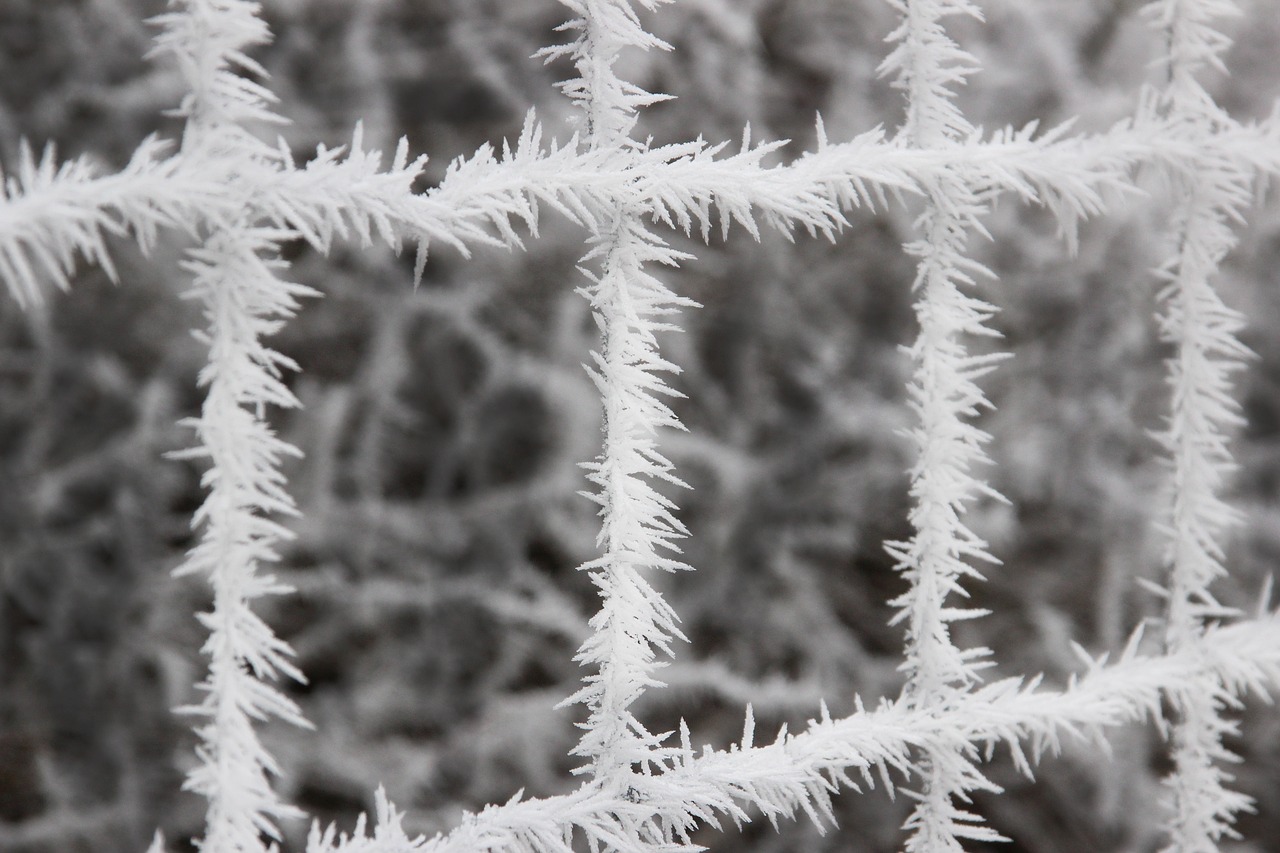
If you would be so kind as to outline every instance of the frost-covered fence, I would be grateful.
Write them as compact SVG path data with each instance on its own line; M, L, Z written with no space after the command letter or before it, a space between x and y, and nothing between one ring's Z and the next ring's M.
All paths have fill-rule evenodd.
M637 88L615 72L624 51L666 48L641 22L668 0L566 0L572 42L545 50L546 60L569 59L578 74L562 86L581 117L576 136L553 143L531 113L518 140L455 162L435 188L413 191L426 162L402 145L388 158L366 146L358 127L345 151L323 150L303 165L257 131L277 121L261 69L247 53L270 39L256 4L245 0L183 0L160 19L156 52L177 63L187 84L181 144L147 139L122 173L99 176L84 162L29 156L9 175L0 216L0 274L18 305L38 304L49 282L66 287L79 257L114 274L106 235L131 235L146 250L162 228L182 230L198 243L181 263L205 318L204 402L186 458L202 461L207 497L193 519L203 538L177 572L208 580L213 608L197 617L208 633L201 702L182 711L197 719L198 759L186 785L209 802L201 848L209 853L271 849L283 822L305 816L272 789L278 764L258 739L257 725L269 717L309 725L276 680L303 679L289 648L253 610L254 600L290 592L269 573L296 509L280 467L296 450L271 432L269 410L299 405L283 376L296 365L265 342L315 290L287 281L281 246L298 239L325 253L338 242L416 246L419 278L436 247L517 246L534 239L547 208L587 231L581 287L601 332L599 349L582 355L605 412L602 450L587 466L588 497L599 505L598 556L581 566L599 591L599 607L579 654L584 686L564 703L583 706L586 721L574 754L581 783L571 794L494 804L435 839L410 839L381 793L377 821L348 837L316 827L309 851L685 849L701 826L803 813L830 824L832 797L858 785L898 787L917 803L904 828L907 851L944 851L1000 837L969 806L972 794L999 791L982 770L992 746L1008 749L1025 772L1066 736L1105 742L1109 726L1154 717L1172 745L1168 803L1169 851L1213 851L1250 804L1225 773L1234 707L1280 682L1280 625L1264 604L1254 620L1218 603L1209 586L1225 573L1223 536L1238 517L1220 495L1232 467L1229 436L1242 422L1230 381L1250 356L1236 337L1244 322L1213 289L1213 277L1261 183L1280 169L1280 124L1237 124L1199 82L1227 46L1215 26L1236 11L1230 0L1155 0L1143 11L1166 45L1164 87L1144 92L1137 115L1097 136L1033 127L982 133L965 118L953 96L978 63L947 34L948 18L981 16L971 0L889 0L901 18L881 69L905 93L907 118L900 129L831 141L819 125L817 149L781 165L769 165L781 145L743 140L736 152L701 140L654 147L633 137L637 112L665 96ZM697 747L693 732L653 733L633 708L645 691L657 689L681 631L679 618L653 583L660 572L686 572L679 545L688 534L669 495L682 476L661 449L668 428L680 428L667 379L681 367L660 353L663 334L691 300L663 282L662 269L697 262L663 237L768 228L838 240L851 208L905 205L921 210L907 253L914 261L918 337L911 349L911 537L886 544L910 588L892 602L906 637L901 697L837 718L820 705L806 730L757 739L749 706L741 741L723 749ZM1065 690L1044 689L1038 678L982 680L991 653L956 644L953 624L985 615L963 605L965 583L1010 570L966 522L965 509L980 498L996 499L977 413L991 406L980 383L1004 358L970 346L990 336L993 310L972 287L991 273L966 253L1000 195L1049 209L1070 253L1080 224L1128 202L1139 169L1161 173L1178 196L1157 324L1168 346L1172 408L1160 440L1169 458L1165 607L1160 648L1144 643L1140 625L1114 661L1081 655L1079 674Z

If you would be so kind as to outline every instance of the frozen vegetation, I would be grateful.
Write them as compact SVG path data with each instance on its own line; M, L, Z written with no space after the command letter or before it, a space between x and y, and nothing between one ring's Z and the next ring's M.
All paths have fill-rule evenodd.
M0 850L22 853L501 851L1267 851L1280 836L1280 717L1265 699L1280 688L1280 625L1268 589L1280 541L1280 289L1275 287L1280 220L1266 185L1280 167L1279 19L1270 0L28 0L0 8L0 560Z

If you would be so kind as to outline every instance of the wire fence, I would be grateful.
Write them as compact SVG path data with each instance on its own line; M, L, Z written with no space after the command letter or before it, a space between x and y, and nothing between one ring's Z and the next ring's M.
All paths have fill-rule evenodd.
M82 259L116 277L109 240L126 234L148 251L162 230L179 229L197 241L180 263L205 322L197 336L208 349L193 448L172 455L201 463L206 498L193 517L201 537L177 573L207 578L212 590L199 701L179 710L197 719L198 760L185 785L209 801L201 848L208 853L272 849L282 823L305 815L272 787L280 766L258 737L264 719L310 725L280 681L305 681L291 650L253 609L255 601L292 591L270 572L300 510L281 473L298 451L272 430L270 410L300 405L286 378L298 365L266 343L316 290L286 280L285 246L299 241L326 255L339 244L416 246L415 278L421 281L436 247L525 246L551 211L588 233L579 287L601 332L597 351L582 355L604 411L601 451L587 466L588 498L599 507L598 555L581 566L599 595L576 659L586 676L564 705L581 706L582 734L571 752L581 784L569 793L494 804L433 839L409 838L395 809L379 791L376 821L349 834L315 828L308 851L531 851L695 849L706 826L806 814L823 827L834 823L833 798L864 785L901 789L914 803L901 841L907 851L945 851L1002 839L970 804L978 793L1000 793L983 764L997 745L1027 774L1068 736L1104 747L1113 726L1154 719L1170 745L1166 850L1206 851L1235 836L1236 815L1255 807L1225 772L1241 702L1280 683L1280 622L1264 600L1255 619L1219 602L1210 586L1228 573L1225 539L1242 518L1222 497L1234 467L1230 436L1245 422L1232 385L1251 357L1238 338L1246 318L1223 303L1212 282L1265 180L1280 169L1280 123L1234 121L1199 82L1228 46L1216 26L1239 11L1230 0L1154 0L1142 12L1165 46L1162 86L1144 90L1134 115L1101 134L1075 134L1069 126L980 131L960 112L954 93L979 63L947 34L949 20L982 16L970 0L888 0L900 19L880 69L905 95L902 127L833 141L818 121L815 149L780 163L782 143L752 141L749 128L736 148L701 140L655 145L633 137L638 111L664 100L620 77L620 56L669 47L643 25L667 0L567 0L569 40L542 53L577 70L562 87L580 116L574 137L552 142L532 112L516 140L455 161L431 189L416 189L426 163L403 142L389 158L367 144L359 126L344 150L323 150L303 164L259 131L279 121L252 49L271 38L257 4L243 0L182 0L160 18L155 53L176 63L187 83L180 143L147 139L118 174L27 152L8 177L0 217L0 275L19 306L39 305L50 282L66 289ZM655 578L688 570L679 545L689 534L672 498L684 481L662 447L682 426L672 405L679 366L661 347L693 300L672 287L662 271L697 264L683 238L774 229L793 239L844 239L853 209L912 210L916 342L911 346L909 535L886 546L909 589L889 602L906 637L899 697L837 717L817 706L806 729L758 739L750 706L740 741L725 748L699 747L690 731L653 732L636 704L661 682L683 628ZM1004 368L980 282L995 275L968 252L1000 196L1046 209L1058 226L1063 257L1075 251L1082 222L1103 219L1131 201L1138 173L1159 175L1173 201L1156 325L1166 347L1171 406L1158 439L1169 461L1163 581L1150 585L1165 611L1157 627L1137 625L1122 654L1098 660L1078 647L1080 672L1063 690L1044 687L1038 677L983 679L993 653L961 644L959 625L987 614L965 604L968 585L1007 570L965 517L974 502L1004 500L992 485L983 378Z

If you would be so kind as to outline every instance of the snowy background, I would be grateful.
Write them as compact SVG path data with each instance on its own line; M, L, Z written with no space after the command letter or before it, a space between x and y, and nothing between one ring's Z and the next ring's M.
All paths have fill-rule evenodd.
M348 827L381 781L417 831L435 833L484 803L568 789L574 712L553 710L582 676L573 659L595 596L575 567L595 555L596 521L579 464L597 454L600 404L581 364L596 340L586 301L575 292L584 233L549 213L525 253L436 251L415 293L411 257L345 249L326 260L297 244L292 277L324 291L276 340L303 368L291 383L306 410L278 416L278 430L307 454L290 476L303 516L279 573L300 592L268 605L269 620L294 647L310 684L289 687L318 731L266 731L284 770L280 790L316 817ZM662 441L691 490L672 494L691 533L684 558L699 571L663 581L691 641L639 712L659 732L687 717L696 741L722 745L738 734L749 701L763 730L812 717L824 696L835 714L898 692L902 637L885 602L905 589L881 543L906 537L906 344L913 339L910 206L857 214L839 242L736 234L709 247L672 238L699 257L667 278L701 305L663 345L680 366L678 414L691 431ZM198 318L171 272L185 244L177 237L146 259L119 242L120 287L92 269L38 312L0 303L0 849L13 853L139 852L159 825L173 843L200 833L204 802L178 790L195 741L171 708L190 702L200 673L202 586L168 577L194 539L187 523L200 498L197 469L162 457L191 440L174 422L197 411L201 347L187 332ZM973 595L993 615L963 626L959 645L991 645L1002 674L1042 672L1059 683L1076 667L1070 640L1096 653L1115 648L1158 605L1134 581L1160 573L1154 521L1162 474L1149 433L1168 407L1152 313L1166 202L1153 181L1114 213L1085 227L1078 257L1068 256L1049 217L1004 199L972 251L1000 275L983 286L1013 358L989 379L992 482L1012 503L974 506L972 524L1004 562ZM563 139L571 133L569 104L553 87L572 70L528 58L541 46L562 42L563 7L551 0L266 0L275 43L262 53L296 157L345 141L363 118L367 143L390 149L401 135L432 157L429 176L485 142L514 136L530 107ZM661 143L701 136L735 144L748 121L755 139L790 139L787 156L812 148L818 111L833 141L900 119L901 95L874 76L894 14L879 0L683 0L651 22L674 52L624 57L623 77L678 98L647 110L638 133ZM0 165L16 163L22 137L119 167L146 133L174 134L181 82L173 68L147 64L154 0L0 0ZM969 119L988 128L1079 117L1078 130L1102 130L1131 112L1157 46L1129 0L988 0L986 26L960 24L956 37L984 63L961 99ZM976 803L1014 851L1145 851L1159 845L1158 784L1168 762L1156 731L1138 727L1114 737L1114 759L1082 747L1045 759L1032 785L997 752L990 774L1008 791ZM1238 381L1249 424L1240 437L1233 500L1249 520L1232 538L1222 600L1250 608L1280 547L1280 206L1266 202L1255 210L1220 278L1224 294L1252 322L1243 339L1260 357ZM715 850L893 851L908 804L874 793L841 797L841 832L822 837L806 822L706 837ZM1235 30L1226 75L1209 86L1237 119L1265 116L1280 93L1280 19L1273 0L1253 0ZM1280 715L1255 701L1245 715L1238 786L1259 799L1259 814L1240 821L1246 838L1280 840Z

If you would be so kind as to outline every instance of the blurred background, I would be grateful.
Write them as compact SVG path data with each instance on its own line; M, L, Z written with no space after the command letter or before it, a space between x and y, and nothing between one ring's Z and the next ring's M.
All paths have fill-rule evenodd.
M553 710L584 674L571 662L596 598L577 566L595 555L596 521L579 464L598 453L600 406L581 365L597 338L575 269L586 235L549 212L525 251L435 252L416 293L409 259L347 246L321 258L300 243L284 247L295 279L323 290L274 341L303 368L290 382L306 409L272 414L282 435L307 454L288 471L303 516L276 572L299 592L264 605L269 621L294 647L309 683L286 686L318 728L313 734L270 725L263 735L283 767L280 789L315 818L349 828L381 782L418 832L448 831L465 808L568 790L579 709ZM910 211L855 212L838 242L736 234L707 246L672 235L698 259L666 277L700 304L662 344L680 367L678 413L690 430L662 441L692 490L677 492L693 573L659 579L691 639L639 712L658 731L688 719L697 743L728 744L751 702L761 730L804 723L824 696L836 715L898 692L901 635L885 602L905 589L881 543L906 537L906 345L913 339ZM170 709L189 702L203 669L195 611L208 605L201 584L169 577L192 543L199 470L163 457L192 440L175 422L199 410L197 312L182 300L181 237L145 257L118 241L119 287L93 268L37 311L0 301L0 849L10 853L140 852L158 825L177 851L201 831L203 802L179 790L194 738ZM1000 276L981 285L1012 358L989 378L992 481L1011 504L975 503L971 522L1003 562L972 595L992 616L956 627L960 643L994 648L997 676L1043 672L1057 685L1076 667L1070 640L1096 653L1115 648L1156 605L1134 579L1159 577L1161 546L1153 527L1163 475L1150 434L1167 408L1150 270L1164 256L1166 200L1157 181L1139 176L1146 190L1085 227L1079 255L1069 257L1049 217L1005 198L971 251ZM368 143L429 153L428 186L453 158L515 134L530 107L559 139L571 134L571 109L553 85L572 69L529 58L540 47L565 40L555 0L264 0L275 43L258 52L289 123L281 131L299 160L346 140L362 118ZM833 141L901 119L901 96L874 74L895 17L881 0L681 0L651 21L673 52L623 56L622 76L677 99L647 110L636 133L658 144L689 139L788 139L786 158L811 148L819 111ZM183 94L174 68L144 62L161 0L4 0L0 5L0 164L13 168L22 138L119 168L145 134L180 131L164 114ZM1159 47L1130 0L985 0L986 26L957 21L954 34L984 65L960 98L971 121L989 128L1078 118L1078 131L1103 130L1131 112ZM989 773L1007 792L975 803L1015 852L1152 851L1160 845L1159 779L1169 762L1153 727L1115 732L1110 757L1080 744L1042 762L1033 785L998 750ZM1235 446L1241 466L1230 496L1248 521L1231 535L1222 600L1251 609L1280 549L1280 207L1261 199L1219 279L1227 300L1250 319L1244 339L1259 357L1237 382L1249 423ZM719 851L895 851L909 801L876 791L839 799L841 830L823 836L806 820L700 837ZM1280 21L1273 0L1252 0L1228 27L1236 42L1210 88L1238 120L1266 117L1280 91ZM1280 716L1256 699L1243 711L1237 786L1260 799L1234 851L1280 851ZM293 850L307 827L287 826Z

